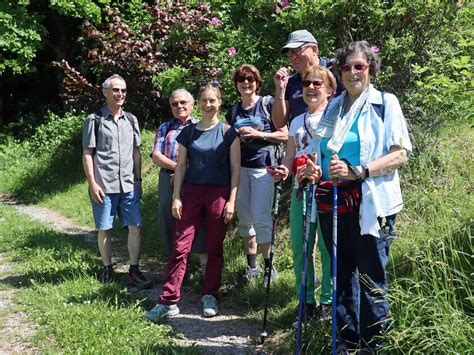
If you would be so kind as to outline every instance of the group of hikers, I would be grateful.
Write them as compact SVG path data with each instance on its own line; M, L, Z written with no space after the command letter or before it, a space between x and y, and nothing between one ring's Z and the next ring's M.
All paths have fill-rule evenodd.
M224 240L229 222L238 214L238 231L242 238L247 261L242 284L261 276L266 286L279 277L272 261L272 209L277 183L292 176L290 230L296 293L304 307L296 320L329 319L333 310L337 321L338 352L343 353L357 349L376 351L383 344L379 336L387 329L388 308L386 266L394 235L395 214L403 209L398 170L412 150L405 119L396 96L376 90L373 83L380 68L380 58L366 41L356 41L336 51L334 59L319 58L317 41L308 30L298 30L290 34L280 53L287 55L292 67L278 69L273 77L275 96L259 96L263 83L259 70L249 63L237 67L232 78L240 99L225 115L225 123L218 119L222 103L219 83L211 80L200 84L196 102L202 117L199 121L191 116L195 103L191 92L181 88L173 91L169 99L173 117L158 127L152 151L153 162L160 167L158 189L158 222L168 260L162 291L154 308L144 314L151 321L179 314L180 291L190 253L197 253L201 262L203 316L212 317L218 314L218 299L224 260ZM128 227L128 246L130 261L129 279L132 286L149 289L153 284L139 271L140 235L142 223L139 203L141 194L141 142L137 117L121 109L127 94L125 79L115 74L102 83L106 104L99 111L88 116L83 129L83 160L104 269L102 280L106 284L115 280L111 259L111 230L117 213L122 228ZM316 302L314 257L315 245L321 257L322 269L320 299ZM281 162L276 161L275 146L286 142L286 152ZM263 269L257 261L257 250L263 255ZM337 249L332 243L337 235Z

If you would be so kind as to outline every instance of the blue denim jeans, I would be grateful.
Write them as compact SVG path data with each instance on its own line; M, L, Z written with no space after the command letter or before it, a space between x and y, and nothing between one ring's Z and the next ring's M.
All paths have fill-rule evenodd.
M380 345L377 337L387 328L388 308L389 308L387 294L388 284L385 269L389 259L389 250L395 236L394 224L396 216L391 216L378 220L382 228L378 238L370 235L360 235L359 216L359 211L357 210L352 213L338 216L337 274L337 323L340 339L352 348L359 346L362 348L377 349ZM332 252L332 214L319 212L322 234L328 250Z

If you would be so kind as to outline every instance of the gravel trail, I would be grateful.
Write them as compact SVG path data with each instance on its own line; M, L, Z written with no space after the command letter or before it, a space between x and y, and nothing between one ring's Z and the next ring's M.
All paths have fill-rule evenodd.
M183 285L179 304L180 314L167 320L168 324L172 326L179 335L176 340L177 345L186 346L195 346L200 354L265 354L263 348L255 343L261 324L254 324L243 317L242 309L221 306L219 315L212 318L202 318L202 306L199 294L193 291L189 286ZM34 328L24 322L24 314L4 312L12 305L12 296L15 290L4 286L0 291L0 315L6 313L4 317L0 316L1 327L0 332L0 354L7 353L20 353L32 351L28 344L21 341L34 333ZM21 213L48 226L59 232L74 235L83 235L90 244L95 245L96 241L96 231L79 226L70 220L51 210L42 207L19 204L0 195L0 203L13 206ZM141 290L131 289L132 293L141 298L146 297L155 302L161 289L161 284L155 284L152 290ZM164 271L163 264L157 268L151 264L142 266L144 273L154 280L161 280ZM121 256L117 256L113 248L117 271L125 273L127 269L127 260L120 260ZM0 260L0 284L4 284L3 280L10 276L9 268ZM17 336L19 332L23 333L22 337Z

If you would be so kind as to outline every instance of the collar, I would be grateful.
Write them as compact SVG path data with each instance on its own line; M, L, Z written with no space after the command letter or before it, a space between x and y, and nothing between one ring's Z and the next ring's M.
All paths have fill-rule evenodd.
M100 113L102 117L108 119L106 118L112 117L113 120L113 116L112 114L106 105L105 105L101 108ZM122 108L122 113L119 117L119 119L123 117L124 115L124 111Z

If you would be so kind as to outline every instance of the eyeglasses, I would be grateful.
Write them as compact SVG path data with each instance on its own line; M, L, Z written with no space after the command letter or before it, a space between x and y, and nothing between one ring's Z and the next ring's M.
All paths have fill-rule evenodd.
M369 66L365 64L356 64L352 66L350 65L344 64L346 65L341 65L339 68L341 72L347 72L351 71L352 68L354 68L356 72L361 72L366 70Z
M171 102L171 106L176 108L176 107L180 106L178 105L185 106L187 104L188 104L189 101L181 100L183 101L177 101Z
M219 88L220 86L219 82L215 80L211 80L209 81L201 81L199 84L201 88L204 88L210 86L214 88Z
M248 76L240 75L236 77L236 81L240 83L245 83L243 82L248 81L250 83L252 83L256 81L255 77L253 76Z
M124 94L128 93L127 92L127 89L126 88L120 89L122 88L111 88L111 90L115 93L120 93L120 92Z
M303 80L302 83L303 87L308 88L312 83L313 87L318 88L322 87L324 85L324 81L322 80L318 80L318 79L313 81L307 80Z
M306 49L311 47L311 45L307 46L304 45L298 48L293 49L289 49L287 53L288 57L298 56L302 54Z

